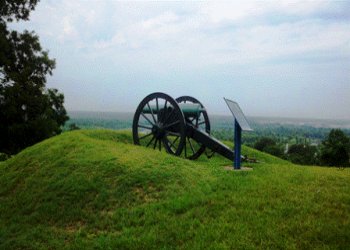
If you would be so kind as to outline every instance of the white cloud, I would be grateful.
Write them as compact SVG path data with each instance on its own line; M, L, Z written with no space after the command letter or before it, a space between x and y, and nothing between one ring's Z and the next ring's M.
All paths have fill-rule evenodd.
M146 20L141 23L142 26L147 30L156 29L160 27L162 27L175 22L179 20L179 17L172 12L168 11L166 11L160 15Z
M321 20L310 18L283 22L279 24L259 23L250 23L249 25L237 26L237 21L242 24L242 20L271 12L309 14L325 8L330 3L317 1L304 2L298 1L277 3L273 2L253 2L249 1L245 3L230 2L219 3L211 2L199 4L194 12L186 15L182 15L168 9L158 10L155 14L145 18L145 13L135 12L129 21L119 29L110 29L115 33L106 38L92 40L85 45L93 50L98 49L98 54L110 53L114 50L127 49L132 49L135 54L136 50L143 53L157 54L155 50L164 52L159 60L177 60L191 64L196 63L202 65L232 63L247 63L257 60L266 60L298 54L304 55L321 51L349 51L350 31L347 23L326 23ZM98 30L91 30L93 34L98 34ZM117 23L120 21L112 18L113 22Z
M280 1L249 1L225 1L217 2L211 1L207 2L201 6L200 10L200 14L206 16L210 22L218 24L218 23L235 21L236 22L242 22L247 19L252 18L256 18L263 15L276 13L281 14L305 15L314 13L322 10L326 10L330 4L328 1L286 1L288 0Z
M234 41L232 47L237 46L244 56L252 60L257 59L271 59L280 57L297 56L307 55L308 53L325 52L341 53L350 52L350 48L349 44L350 38L350 32L347 30L348 24L326 24L321 22L305 21L299 21L301 22L289 23L273 26L255 26L249 29L242 29L236 33L237 37Z
M234 1L230 2L208 2L202 5L200 10L200 14L206 16L209 22L218 23L225 21L235 21L246 18L250 16L258 14L264 12L265 7L261 2L243 1L245 2Z
M303 0L293 1L289 1L283 0L285 1L280 1L276 4L271 5L271 10L276 11L283 12L300 16L301 15L311 14L317 12L323 11L328 9L332 6L332 1L322 1L320 0L316 1L310 0L307 1Z
M69 41L74 40L78 38L78 33L76 29L73 25L71 20L69 16L67 16L62 19L62 32L60 32L59 40L64 41Z
M79 1L63 1L61 2L44 2L39 4L43 10L37 15L33 15L34 22L38 25L41 32L57 38L68 46L87 49L96 56L96 50L103 56L116 50L125 49L154 51L173 50L174 54L170 52L164 54L164 60L180 57L180 60L202 63L243 63L258 59L263 60L290 55L294 53L312 53L316 51L338 49L349 51L349 40L350 29L348 23L325 23L321 20L302 17L291 22L285 21L281 23L271 24L260 18L258 22L246 21L273 13L281 15L290 14L301 16L321 11L330 6L331 2L321 1L290 1L274 2L270 1L220 2L210 2L194 3L190 13L183 13L179 7L170 9L166 6L160 7L155 3L123 3L111 1L104 2L96 1L83 2ZM181 56L188 57L182 60Z

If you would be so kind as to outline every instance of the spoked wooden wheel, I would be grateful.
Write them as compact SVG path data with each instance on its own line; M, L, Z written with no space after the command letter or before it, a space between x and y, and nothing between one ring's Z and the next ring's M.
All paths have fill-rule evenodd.
M210 132L210 123L208 115L204 107L201 102L200 102L196 99L190 96L181 96L176 99L176 100L179 104L183 103L190 104L199 104L203 110L198 116L195 116L191 117L191 116L185 118L186 123L189 123L197 129L201 130L209 134ZM205 150L206 147L192 139L190 135L189 136L187 133L185 142L184 151L185 158L193 160L193 159L197 159Z
M186 126L183 114L177 102L173 98L163 93L157 92L149 95L142 100L135 113L133 121L133 138L134 144L141 145L152 148L162 150L162 146L169 154L180 155L184 147L186 138Z

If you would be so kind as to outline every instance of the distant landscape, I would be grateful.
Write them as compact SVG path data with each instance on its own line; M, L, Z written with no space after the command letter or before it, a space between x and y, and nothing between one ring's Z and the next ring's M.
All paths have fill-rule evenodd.
M248 116L247 118L254 131L243 134L243 143L251 147L260 137L273 137L279 142L293 144L306 142L317 146L333 128L340 128L348 135L350 135L350 120L315 119L303 118L264 117L252 117ZM70 119L66 124L65 129L68 130L72 123L80 128L87 129L105 128L112 129L131 129L132 125L133 113L111 112L74 111L69 112ZM229 140L233 139L233 123L232 116L216 115L209 115L211 126L211 131L213 135L219 139L225 140Z

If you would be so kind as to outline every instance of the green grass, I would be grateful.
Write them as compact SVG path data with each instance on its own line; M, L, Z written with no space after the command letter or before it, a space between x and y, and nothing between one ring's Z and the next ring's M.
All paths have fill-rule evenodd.
M203 157L196 161L191 161L146 148L132 145L131 133L106 130L84 130L67 132L26 149L14 157L0 164L0 249L213 249L254 249L258 248L303 249L345 249L350 247L350 170L345 169L297 166L263 153L244 147L243 154L257 158L260 164L246 164L253 167L254 171L238 172L223 170L232 163L217 155L209 160Z

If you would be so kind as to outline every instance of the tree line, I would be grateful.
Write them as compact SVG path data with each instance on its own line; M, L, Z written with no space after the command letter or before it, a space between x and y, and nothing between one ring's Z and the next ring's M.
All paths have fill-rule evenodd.
M342 167L349 167L350 165L349 159L350 151L350 139L341 129L332 129L319 146L311 145L307 143L294 144L289 147L283 148L283 145L277 143L273 138L265 137L260 138L254 145L254 148L285 159L297 164L312 165L318 165Z

